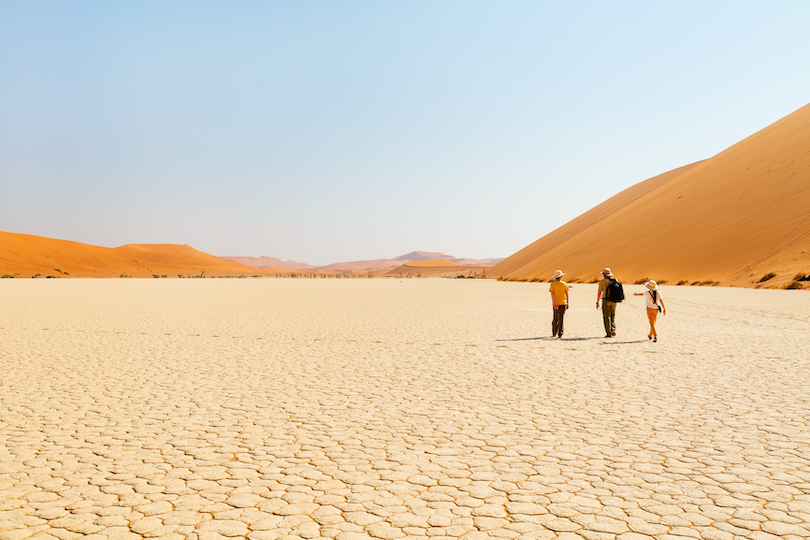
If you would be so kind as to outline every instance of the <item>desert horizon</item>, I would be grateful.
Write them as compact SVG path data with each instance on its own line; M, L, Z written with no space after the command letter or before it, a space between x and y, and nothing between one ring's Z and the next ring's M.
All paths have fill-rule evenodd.
M614 268L624 282L635 283L653 279L663 283L804 289L810 270L810 107L806 105L713 157L663 173L624 190L503 260L458 258L439 252L412 252L390 259L359 260L318 266L266 256L259 257L239 256L215 257L185 245L153 244L128 244L115 249L21 234L0 232L0 273L6 277L43 275L60 277L276 276L297 274L318 275L435 277L462 276L517 281L548 281L554 270L564 268L572 282L592 282L604 267Z
M335 263L321 267L267 257L219 257L201 252L188 245L170 244L129 244L115 248L100 247L76 242L0 231L0 276L8 278L21 277L45 277L74 278L83 277L106 278L122 277L126 278L211 277L264 277L298 275L367 276L381 276L422 272L431 276L455 271L480 271L503 259L459 259L443 253L415 251L395 258Z
M423 2L178 2L0 2L0 484L0 540L809 540L810 525L810 73L808 69L810 2Z
M440 253L413 252L396 258L339 263L319 267L288 261L278 267L263 265L272 257L218 257L203 253L187 245L167 244L130 244L116 248L107 248L74 242L0 231L0 278L207 278L249 277L256 278L302 277L350 277L407 278L456 277L513 281L548 282L551 278L504 276L497 262L519 257L520 253L507 259L459 259ZM808 267L804 265L779 272L770 272L756 278L735 281L670 279L671 274L628 270L620 266L615 267L616 279L627 284L641 284L652 278L661 284L684 286L716 286L762 288L784 288L798 290L809 288L810 274L794 269ZM601 278L601 267L590 274L568 276L565 280L573 283L594 283ZM240 261L251 258L252 266Z

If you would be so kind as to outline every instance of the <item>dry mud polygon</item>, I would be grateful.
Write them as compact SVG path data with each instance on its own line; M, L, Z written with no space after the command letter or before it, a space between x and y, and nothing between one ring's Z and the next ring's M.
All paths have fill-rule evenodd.
M649 343L642 299L631 296L618 310L618 337L605 340L594 285L574 285L564 340L552 340L548 285L471 280L417 279L319 280L7 280L0 285L0 539L45 538L287 538L390 539L410 537L613 539L797 539L810 537L810 297L806 291L663 287L669 313L660 323L661 342Z

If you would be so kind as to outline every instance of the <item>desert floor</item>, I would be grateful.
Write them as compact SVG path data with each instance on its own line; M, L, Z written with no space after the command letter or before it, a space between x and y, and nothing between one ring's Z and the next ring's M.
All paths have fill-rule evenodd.
M642 298L632 297L618 308L618 338L605 340L594 285L574 285L564 340L551 339L548 284L443 279L263 280L4 280L0 285L0 539L41 538L287 538L389 539L407 537L622 539L797 539L810 537L810 295L807 291L663 287L669 313L660 324L661 342L649 343Z

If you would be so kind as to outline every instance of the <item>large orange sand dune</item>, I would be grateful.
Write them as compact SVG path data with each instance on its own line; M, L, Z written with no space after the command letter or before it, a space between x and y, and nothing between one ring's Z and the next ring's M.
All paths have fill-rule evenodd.
M227 261L199 251L186 245L162 244L132 244L114 248L101 247L75 242L0 231L0 275L16 275L28 277L38 274L62 277L117 277L123 275L134 277L150 277L154 275L166 275L171 278L179 275L192 276L207 275L251 275L259 273L257 269L232 261Z
M810 274L810 109L808 105L711 158L644 181L620 193L494 266L487 274L513 280L548 279L557 267L567 272L570 280L591 281L604 266L611 267L619 279L633 281L646 277L667 280L671 283L713 280L725 285L752 286L766 273L777 273L767 286L785 285L798 273Z

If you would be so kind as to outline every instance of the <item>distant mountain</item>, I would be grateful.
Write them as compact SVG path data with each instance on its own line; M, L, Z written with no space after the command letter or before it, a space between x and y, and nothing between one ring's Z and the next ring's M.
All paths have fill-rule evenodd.
M446 276L453 277L461 275L467 277L483 277L487 268L483 266L478 266L462 265L449 259L427 260L409 261L397 267L387 271L382 275L394 277L441 277Z
M316 266L290 261L283 261L274 257L264 256L259 258L251 257L222 257L223 259L230 260L268 271L265 267L273 267L273 270L280 269L296 270L306 272L330 273L360 272L379 272L383 270L399 267L405 263L424 261L442 260L465 266L486 267L491 266L504 259L501 258L481 259L458 258L439 252L430 252L415 251L390 259L361 260L342 262L338 262L323 266Z
M440 252L429 252L413 251L413 252L393 258L394 261L407 262L430 260L451 260L455 258Z
M799 274L810 275L810 104L710 158L649 179L625 190L495 265L486 275L511 280L547 280L558 267L566 272L569 280L590 281L598 277L603 267L610 267L617 277L631 283L647 277L672 283L717 282L723 285L758 286L762 278L773 273L763 286L784 286Z
M505 259L503 258L489 258L485 259L459 258L439 252L427 252L415 251L392 259L393 261L410 262L436 260L445 260L453 262L463 266L491 266Z
M330 272L361 271L364 272L394 267L403 263L390 259L379 259L377 260L366 260L343 262L334 263L324 266L315 269L319 271Z
M505 259L503 258L495 258L481 259L463 258L459 259L457 258L453 258L452 261L457 263L463 266L476 266L489 267L494 265Z
M306 270L314 269L315 267L304 263L300 263L293 261L283 261L273 257L266 256L258 257L237 256L233 257L219 257L223 259L235 261L255 268L266 267L271 267L277 269Z

